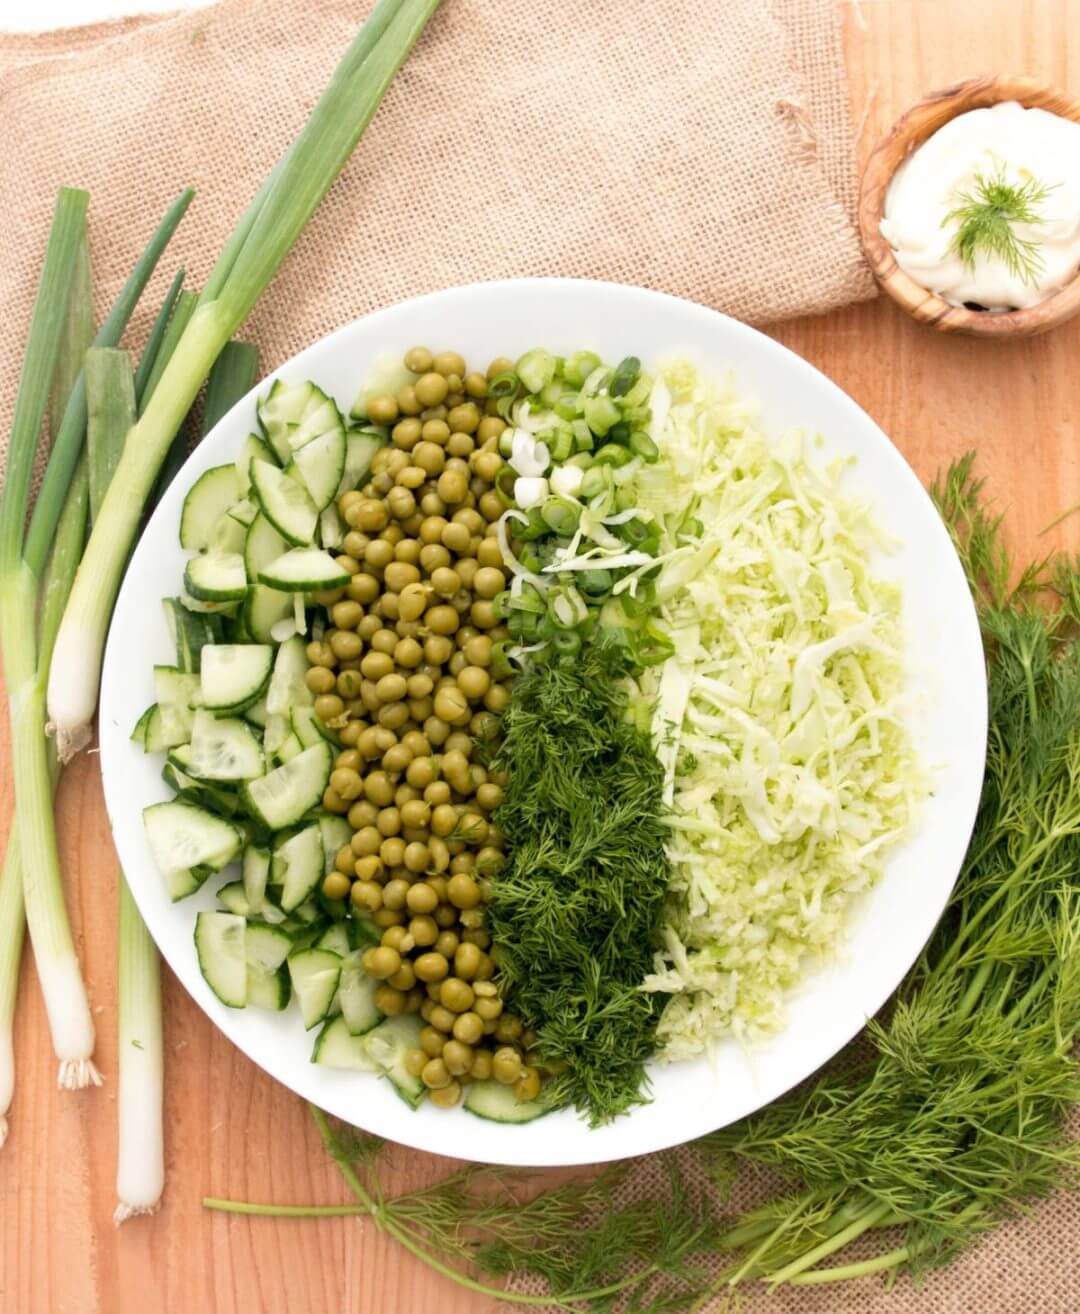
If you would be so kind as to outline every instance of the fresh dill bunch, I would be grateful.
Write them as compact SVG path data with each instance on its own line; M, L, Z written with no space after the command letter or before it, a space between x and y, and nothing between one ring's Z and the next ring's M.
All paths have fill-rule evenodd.
M957 204L944 217L943 226L954 222L957 226L950 247L969 270L974 270L977 256L1001 261L1012 274L1027 284L1033 283L1044 265L1037 241L1020 236L1015 230L1017 224L1038 225L1045 222L1038 209L1054 188L1031 177L1020 185L1008 182L1002 165L992 176L976 172L973 190L958 193Z
M585 647L573 667L535 664L518 677L502 723L503 738L496 765L508 774L505 798L494 818L508 840L508 856L495 881L487 914L497 963L515 1012L539 1033L538 1054L553 1070L544 1092L553 1105L573 1104L584 1111L596 1126L644 1099L645 1063L653 1052L662 998L639 989L650 969L663 912L668 873L661 769L648 735L627 719L627 697L616 677L626 660L617 648L596 642Z

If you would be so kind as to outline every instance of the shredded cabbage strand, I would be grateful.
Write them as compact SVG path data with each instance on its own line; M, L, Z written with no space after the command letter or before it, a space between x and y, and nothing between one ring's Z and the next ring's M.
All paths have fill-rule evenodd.
M645 988L671 993L657 1032L664 1059L696 1056L727 1033L750 1042L783 1025L785 997L813 958L831 955L842 941L851 902L879 878L888 847L905 834L923 784L901 713L904 684L899 589L873 573L868 562L884 542L865 506L840 490L841 468L820 469L807 461L800 434L767 437L757 425L754 407L726 381L705 380L687 363L662 369L652 401L662 462L641 473L641 502L664 521L685 513L689 493L705 533L700 541L668 555L657 586L661 618L676 648L644 692L655 700L654 730L673 814L669 856L672 874L663 944Z

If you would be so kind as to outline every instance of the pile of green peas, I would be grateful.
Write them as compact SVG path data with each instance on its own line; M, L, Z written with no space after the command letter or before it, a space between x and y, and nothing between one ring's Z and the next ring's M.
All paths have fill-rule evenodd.
M328 611L329 627L307 650L315 714L336 731L341 744L323 801L326 810L346 816L354 835L339 851L322 887L327 899L347 899L380 930L381 942L365 951L361 965L380 983L374 1000L384 1015L419 1012L426 1024L404 1062L438 1107L454 1107L468 1082L491 1078L512 1086L519 1100L536 1098L542 1075L526 1054L536 1038L504 1005L483 912L504 857L504 839L490 816L502 801L505 778L476 761L476 746L498 737L498 715L508 703L509 666L498 657L510 634L492 603L508 584L493 526L507 506L494 485L504 461L496 449L505 424L487 398L487 381L511 367L509 360L493 360L486 375L468 372L460 354L416 347L403 360L416 379L397 393L369 398L368 419L390 428L390 444L376 453L366 485L339 497L338 510L347 528L337 560L352 577L348 586L314 595Z

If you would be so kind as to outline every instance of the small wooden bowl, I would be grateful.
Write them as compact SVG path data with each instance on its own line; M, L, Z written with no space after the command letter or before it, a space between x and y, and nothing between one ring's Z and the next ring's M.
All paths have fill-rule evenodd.
M898 266L891 248L880 231L887 187L899 165L926 139L956 115L1012 99L1029 108L1040 108L1080 123L1080 102L1027 76L984 76L959 83L927 96L906 113L874 149L862 174L858 218L862 246L882 290L916 319L943 332L993 338L1024 337L1043 333L1080 312L1080 278L1075 277L1065 287L1034 307L1003 312L979 311L953 305L918 283Z

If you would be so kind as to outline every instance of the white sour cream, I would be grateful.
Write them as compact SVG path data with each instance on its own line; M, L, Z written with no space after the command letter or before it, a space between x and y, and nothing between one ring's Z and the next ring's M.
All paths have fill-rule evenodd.
M1026 109L1015 101L958 115L930 137L897 170L888 187L881 232L894 251L898 265L917 282L955 305L974 303L994 311L1030 307L1046 299L1074 277L1080 264L1080 125L1040 109ZM1002 259L977 254L974 269L967 267L951 248L957 225L944 219L958 205L960 194L974 190L978 174L987 179L1002 174L1009 184L1021 186L1032 178L1052 189L1036 207L1043 223L1013 225L1018 238L1036 242L1041 263L1027 278L1010 270Z

